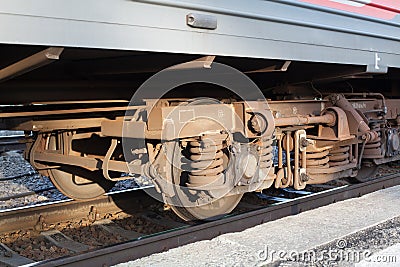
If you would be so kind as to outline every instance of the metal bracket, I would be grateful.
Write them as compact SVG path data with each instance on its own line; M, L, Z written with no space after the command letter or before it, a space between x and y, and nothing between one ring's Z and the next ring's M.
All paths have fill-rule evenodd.
M110 146L105 156L102 164L103 176L107 179L113 181L121 180L125 180L127 179L122 177L118 178L111 178L109 174L109 163L114 152L118 144L118 140L116 139L112 139L111 142Z
M209 29L213 30L217 28L217 18L214 16L196 13L191 13L186 16L186 21L187 25L194 28Z
M268 67L256 70L251 71L247 71L244 73L259 73L276 72L286 72L288 69L292 61L285 61L281 66L275 65Z
M210 69L212 64L214 61L216 57L217 56L205 56L203 57L175 66L168 68L171 70L180 70L189 69L206 68Z
M367 65L366 72L366 73L373 74L386 74L388 71L388 66L381 65L380 63L382 59L379 54L379 53L376 52L374 55L374 63L372 64Z
M196 60L196 61L200 61L203 62L203 67L206 68L211 68L211 66L216 57L217 56L207 56Z
M19 61L0 70L0 81L4 81L23 74L30 71L54 62L54 60L58 60L60 56L64 49L63 47L51 47L26 58Z

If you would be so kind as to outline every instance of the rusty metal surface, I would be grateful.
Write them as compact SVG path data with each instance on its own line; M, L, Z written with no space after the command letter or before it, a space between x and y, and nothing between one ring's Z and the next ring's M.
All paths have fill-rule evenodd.
M25 117L46 116L54 115L73 114L93 113L102 112L107 112L120 111L124 112L129 109L136 109L138 108L134 106L130 106L128 107L118 107L96 108L75 109L65 110L61 110L43 111L21 112L12 112L8 113L6 112L0 113L0 118L19 117Z
M226 218L216 221L205 223L187 228L135 241L124 243L71 257L45 261L38 263L37 266L80 266L84 265L103 266L108 266L128 261L152 254L164 251L176 247L202 240L210 239L222 234L231 232L240 231L250 227L286 216L297 214L301 212L333 203L339 201L360 196L381 189L393 186L400 184L400 176L397 174L393 174L369 182L343 187L318 194L314 194L309 197L298 199L274 206Z
M33 120L21 123L20 129L41 130L35 143L39 142L41 137L47 140L53 135L61 147L66 146L64 152L51 148L43 148L33 144L29 157L32 165L36 162L45 166L69 166L80 167L92 171L103 171L99 179L118 180L118 177L110 177L109 171L150 175L151 179L155 179L150 170L151 162L137 161L134 166L129 165L123 160L114 160L113 155L119 148L120 139L124 133L126 138L151 139L156 142L176 139L193 138L208 130L219 131L220 123L193 122L194 114L212 118L216 121L222 110L226 117L221 118L227 125L227 130L233 133L241 133L246 137L259 139L259 135L267 125L276 125L275 138L277 144L278 168L272 169L270 177L265 181L264 188L274 185L277 189L292 186L299 190L307 184L315 184L345 177L355 177L367 159L376 162L378 158L389 158L392 162L400 152L398 143L399 138L397 121L392 115L387 119L383 115L389 110L393 114L395 101L391 101L388 109L387 102L380 93L331 94L326 100L307 100L267 101L271 108L267 109L258 103L238 101L233 104L225 104L219 101L205 106L199 105L191 106L185 104L188 99L149 99L145 102L155 102L156 106L150 112L146 122L139 114L148 110L148 105L128 107L133 110L132 116L133 120L125 123L121 116L110 119L116 111L123 111L126 107L97 108L43 111L61 116L71 112L92 111L91 118L84 118L86 112L76 119L52 119L37 121ZM180 122L184 118L190 122L188 127L181 123L172 123L173 131L165 131L170 133L179 132L179 136L160 135L164 129L164 121ZM247 183L237 183L234 192L244 193L246 189L241 185L254 183L247 179ZM265 122L254 114L267 110L271 116ZM91 141L92 151L71 145ZM95 142L100 142L101 138L105 141L103 150L96 149ZM96 118L93 113L107 112L109 108L109 113ZM87 131L84 135L75 133L74 129L83 130ZM143 146L140 151L135 153L146 154L147 148ZM84 191L74 196L78 198L86 196ZM379 123L376 119L387 120L386 124ZM252 104L254 113L246 111ZM287 159L283 161L283 154L287 155ZM168 167L168 163L163 161L164 167ZM189 179L185 184L192 184ZM153 151L160 151L159 147ZM348 98L344 95L357 98Z
M299 125L318 124L334 124L336 119L334 115L330 113L329 113L319 116L298 116L294 117L278 118L275 119L275 126Z
M102 196L96 199L87 201L74 201L72 200L62 201L55 204L43 204L33 208L19 208L7 211L0 212L0 233L16 231L23 229L35 229L39 222L49 224L60 222L79 217L83 218L89 216L90 211L95 207L98 213L103 214L110 212L127 211L137 209L140 205L140 203L146 203L146 201L155 201L150 198L142 190L134 190L121 193Z

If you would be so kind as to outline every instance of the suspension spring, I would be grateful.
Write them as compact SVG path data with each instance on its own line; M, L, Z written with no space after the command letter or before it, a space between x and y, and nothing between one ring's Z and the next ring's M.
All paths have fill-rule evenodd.
M330 150L326 149L324 150L323 150L316 152L307 151L306 158L306 164L308 168L317 169L329 168L329 163L328 165L329 159L328 154L329 156L329 151Z
M329 151L329 167L332 167L345 165L349 163L350 161L350 146L340 146L342 147L335 148Z
M370 128L379 134L379 137L375 139L371 142L367 142L369 143L365 144L363 158L383 158L384 156L383 149L382 151L381 145L382 147L381 136L382 132L381 131L380 125L376 123L372 123Z
M189 164L188 187L199 187L210 184L217 185L223 184L224 177L223 173L224 169L224 152L222 151L226 146L227 134L221 134L217 135L205 135L190 141L189 142L189 156L190 162Z
M262 169L271 167L273 162L273 149L272 145L273 141L271 138L262 138L261 140L261 144L260 149L261 147L259 163L259 167Z

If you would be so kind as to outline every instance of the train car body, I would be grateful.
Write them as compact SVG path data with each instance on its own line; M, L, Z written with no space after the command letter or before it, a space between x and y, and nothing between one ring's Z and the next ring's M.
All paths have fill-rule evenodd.
M325 62L359 65L375 66L376 60L375 53L379 53L379 65L383 67L399 67L398 49L399 33L398 1L360 1L308 0L256 1L247 2L239 1L220 1L213 3L206 1L125 1L121 0L85 1L47 1L43 0L20 3L13 1L3 1L0 15L2 31L1 44L17 44L70 47L177 53L203 55L212 55L289 60ZM192 24L187 20L190 13L197 19L206 21L205 25ZM209 16L204 18L200 15Z
M26 131L26 157L35 168L52 179L53 183L65 194L76 199L93 198L106 192L118 180L144 176L153 181L161 200L170 205L177 214L186 220L215 218L231 211L245 192L261 191L272 186L279 188L291 186L298 190L308 185L349 177L361 182L374 175L378 165L400 159L400 103L399 98L400 38L400 1L375 0L361 1L356 0L202 1L143 0L139 1L108 0L94 1L5 1L0 4L0 82L0 128Z
M20 3L13 1L3 1L0 12L2 53L3 57L1 64L4 67L46 48L56 46L65 48L61 61L55 66L47 68L44 76L49 75L46 83L35 86L31 82L29 89L22 84L10 83L7 88L19 89L21 93L14 95L10 92L0 100L5 104L41 100L75 99L80 95L85 99L131 98L131 91L128 95L123 92L128 86L131 90L139 85L130 80L130 84L113 84L113 95L107 96L110 89L100 90L107 85L83 84L89 77L115 73L154 72L171 65L195 59L189 55L197 56L206 55L243 58L330 63L363 66L359 72L385 73L391 67L399 67L399 19L395 1L372 1L380 6L364 6L355 1L254 1L246 3L239 1L220 1L213 3L205 1L116 1L79 1L31 1ZM199 20L209 20L216 25L191 26L187 18L190 14L200 16ZM96 87L97 95L73 91L79 81L86 90ZM64 86L57 85L55 90L49 84L56 78L64 80ZM54 94L62 90L72 90L64 94ZM124 68L118 65L130 65ZM117 49L120 53L112 54ZM97 59L96 63L88 60ZM71 48L88 48L75 50ZM381 17L381 13L389 15ZM65 83L69 81L75 86Z

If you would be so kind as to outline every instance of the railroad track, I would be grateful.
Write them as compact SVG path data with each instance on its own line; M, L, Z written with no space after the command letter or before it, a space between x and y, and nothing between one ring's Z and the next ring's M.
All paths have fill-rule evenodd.
M87 264L98 266L110 265L131 260L193 242L212 238L224 233L239 231L262 223L298 213L335 202L363 195L384 188L400 184L400 174L394 170L390 174L386 174L372 181L360 184L335 186L329 185L310 187L306 190L298 191L289 189L268 191L268 194L248 194L233 213L218 221L198 223L187 223L180 220L171 212L163 210L163 205L150 198L143 190L131 190L120 193L110 194L95 200L80 202L70 200L31 208L9 210L0 213L0 232L3 241L5 232L17 234L25 232L20 229L28 229L34 237L51 243L48 247L50 252L55 251L54 247L62 248L63 253L55 255L67 257L48 259L51 254L40 259L35 259L37 266L80 266ZM0 262L14 258L14 262L25 260L25 263L32 262L32 259L21 258L21 253L12 250L10 243L3 244L3 258L0 252ZM76 235L85 235L103 230L103 240L107 240L107 244L96 243L91 245L87 240L77 240ZM79 233L68 230L57 230L57 225L63 224L72 224L75 219L85 231ZM126 227L129 223L121 224L123 220L128 220L133 228Z
M152 204L157 203L147 196L143 190L139 190L135 189L112 193L103 196L92 200L82 201L75 201L71 199L63 200L40 204L28 207L21 207L0 211L0 235L8 232L19 231L25 229L30 229L43 230L46 224L53 224L64 221L80 218L87 218L94 221L99 217L108 213L123 212L123 211L130 212L135 208L135 205L141 206L145 203L150 206L149 200ZM96 216L93 218L88 218L91 216Z
M8 136L0 136L0 153L2 153L8 151L17 150L21 150L25 149L26 146L24 142L23 143L25 136L23 135L10 135Z

